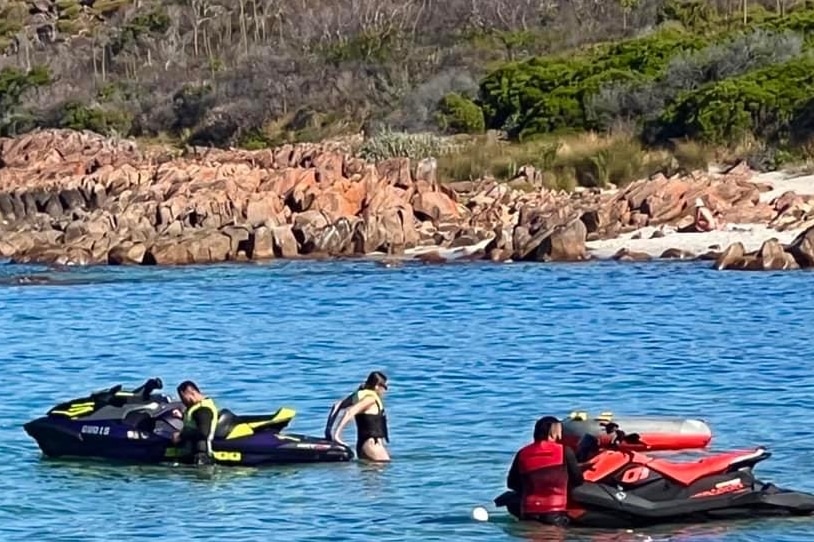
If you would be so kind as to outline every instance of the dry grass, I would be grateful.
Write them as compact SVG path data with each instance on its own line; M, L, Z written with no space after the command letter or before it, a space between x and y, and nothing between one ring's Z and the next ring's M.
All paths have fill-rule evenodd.
M632 138L626 135L606 137L588 133L540 139L522 143L510 143L489 135L476 138L463 145L460 151L440 157L438 163L440 179L448 181L466 180L489 176L502 180L512 179L523 165L530 165L542 173L545 184L551 188L572 189L577 185L592 187L622 186L630 182L672 167L670 153L646 151Z
M677 167L680 172L688 173L692 171L707 169L708 165L721 156L716 156L716 150L700 143L692 141L683 141L674 143L672 153L675 158Z
M787 168L789 172L795 175L807 175L814 174L814 136L806 141L799 144L796 159Z

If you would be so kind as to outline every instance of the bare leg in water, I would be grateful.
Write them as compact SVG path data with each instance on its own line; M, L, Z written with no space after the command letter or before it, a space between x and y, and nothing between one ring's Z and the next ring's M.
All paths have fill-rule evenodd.
M377 439L369 438L361 446L357 446L357 454L360 459L364 459L369 461L382 462L389 462L391 459L387 450L381 442Z

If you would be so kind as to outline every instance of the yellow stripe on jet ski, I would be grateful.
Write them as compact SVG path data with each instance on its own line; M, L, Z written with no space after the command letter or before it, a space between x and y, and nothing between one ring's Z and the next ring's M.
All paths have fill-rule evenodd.
M250 436L254 433L254 429L287 421L289 421L295 417L296 411L292 409L285 408L281 408L275 415L267 420L247 423L240 423L234 426L227 436L227 440ZM278 437L290 440L299 440L288 436L278 435Z
M213 455L214 459L225 462L238 462L242 461L242 453L233 451L213 451ZM187 454L184 449L174 447L166 448L164 456L166 458L177 458L186 456Z
M70 418L76 418L89 413L93 412L93 408L88 408L87 410L77 411L52 411L51 414L61 414L66 416Z
M214 451L213 454L214 459L221 461L228 462L240 462L242 459L242 455L240 452L230 451Z
M93 412L94 408L94 402L86 402L84 403L77 403L69 405L68 410L55 410L50 413L52 414L61 414L73 418L86 414Z

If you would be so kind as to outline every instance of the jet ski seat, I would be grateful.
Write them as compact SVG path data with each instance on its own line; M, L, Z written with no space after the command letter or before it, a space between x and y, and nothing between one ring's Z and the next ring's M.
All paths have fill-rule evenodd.
M681 483L689 485L705 476L720 474L727 471L734 465L762 457L765 453L761 448L753 451L736 451L703 458L692 462L675 462L663 459L654 459L648 464L663 474Z
M270 431L277 432L287 425L293 417L294 413L285 409L281 409L271 415L238 415L227 409L220 410L214 436L217 439L224 439L237 427L242 424L250 425L251 427L245 427L240 436L246 436L256 432ZM281 412L284 415L278 420L276 419Z
M214 437L218 439L226 438L234 427L238 422L238 419L236 415L228 409L220 409L218 420L216 426Z

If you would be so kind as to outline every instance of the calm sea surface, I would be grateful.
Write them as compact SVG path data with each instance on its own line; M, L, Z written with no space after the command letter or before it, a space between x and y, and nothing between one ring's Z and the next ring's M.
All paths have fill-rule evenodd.
M522 527L490 503L504 488L506 470L516 449L529 440L534 420L544 414L565 415L573 409L702 417L714 428L716 449L767 444L775 455L758 470L777 484L814 492L814 302L810 273L717 273L698 263L641 264L408 266L389 270L371 263L276 263L272 264L161 269L101 268L49 273L55 285L0 286L0 398L0 540L100 541L150 538L196 540L732 540L814 540L814 519L776 520L633 532L555 534L541 527ZM284 405L298 410L290 430L320 435L331 402L351 392L372 369L381 369L392 379L387 404L390 419L393 463L379 468L356 463L247 470L220 468L209 476L187 467L121 467L44 459L21 425L57 402L119 383L131 389L150 376L160 376L171 393L179 380L192 378L223 407L246 413L271 412ZM0 264L0 276L48 273L41 269ZM493 512L489 523L475 523L468 514L479 504ZM343 436L352 443L356 432L350 425Z

